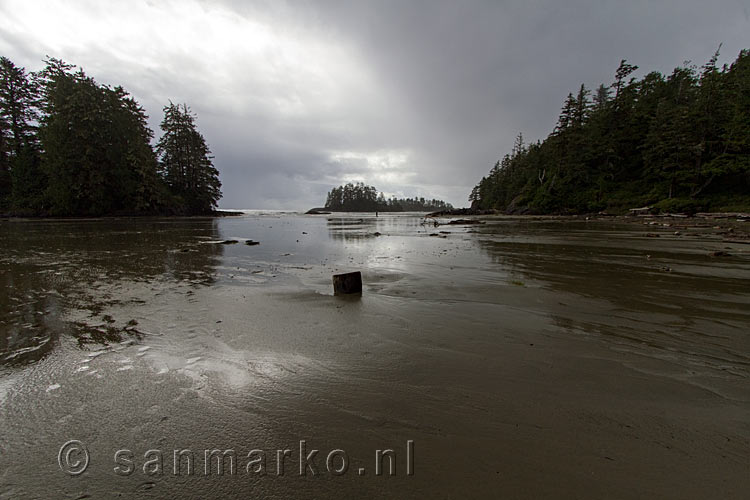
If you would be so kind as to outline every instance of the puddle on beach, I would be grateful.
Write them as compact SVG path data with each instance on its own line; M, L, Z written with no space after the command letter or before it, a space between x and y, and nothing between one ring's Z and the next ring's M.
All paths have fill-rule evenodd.
M292 496L301 484L315 494L374 496L385 491L401 497L533 492L534 470L566 478L559 488L578 491L590 471L612 478L607 487L626 485L628 477L668 461L674 474L701 478L707 491L718 487L728 498L738 491L750 441L750 247L705 234L677 234L665 228L659 238L646 236L657 229L620 221L552 220L548 218L497 218L478 225L434 225L415 215L338 214L329 216L252 214L241 217L166 219L37 220L0 221L0 450L23 449L0 467L0 498L38 496L49 483L67 495L179 496L198 499L209 493ZM234 480L114 475L111 451L124 447L139 451L177 446L276 449L302 440L326 449L343 448L351 455L352 471L346 478L327 476L310 486L308 478ZM404 448L407 439L418 443L416 475L376 478L369 469L371 451L383 446ZM57 468L57 447L70 438L89 442L93 468L72 481ZM355 270L363 271L364 295L354 301L331 296L331 274ZM643 492L665 497L693 491L689 486L647 477ZM615 473L608 468L618 459L629 464ZM725 249L728 258L709 255Z

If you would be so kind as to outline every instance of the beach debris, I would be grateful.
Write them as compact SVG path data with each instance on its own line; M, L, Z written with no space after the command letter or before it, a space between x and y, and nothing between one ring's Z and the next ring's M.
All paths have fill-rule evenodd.
M479 224L483 224L486 222L476 219L455 219L457 220L452 220L447 223L450 225L466 225Z
M420 222L420 225L432 225L437 228L440 224L437 219L428 215Z
M238 240L228 239L226 240L212 240L202 241L199 243L208 244L222 244L226 245L230 244L234 244L238 243Z
M381 233L379 232L374 232L373 235L374 236L376 237L381 236Z
M715 251L709 254L713 257L729 257L732 255L731 254L725 251L721 250L717 251Z
M644 206L646 207L635 208L631 208L629 211L630 215L637 216L644 215L648 215L651 213L652 207L648 206Z
M250 246L259 245L260 243L260 242L249 239L245 241L245 244Z
M361 272L357 271L355 272L345 273L333 275L332 278L334 290L334 295L362 294L362 283Z
M464 208L460 208L458 209L444 210L430 213L425 216L426 218L443 217L449 216L484 215L495 215L501 213L496 210L492 209Z

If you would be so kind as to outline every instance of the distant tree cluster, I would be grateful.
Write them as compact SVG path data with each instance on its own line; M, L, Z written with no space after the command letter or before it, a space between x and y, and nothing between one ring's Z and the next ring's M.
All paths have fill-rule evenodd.
M700 69L687 63L666 76L653 71L640 80L629 77L638 68L622 60L611 86L601 85L593 94L583 84L576 95L568 94L555 130L543 141L527 146L519 134L512 152L499 161L472 191L469 199L475 207L513 211L526 210L542 213L575 213L627 208L653 204L666 211L687 211L699 209L747 209L750 205L750 50L743 50L731 66L717 67L718 52Z
M386 199L383 193L377 191L375 187L366 185L362 183L350 183L334 188L328 193L325 208L334 211L367 212L381 211L386 212L419 211L425 211L429 212L441 210L449 210L453 208L451 204L436 199L428 200L424 198L414 198L398 199L394 197Z
M82 70L51 57L43 70L28 74L4 56L0 60L0 212L24 215L93 215L116 214L191 214L212 212L221 195L218 174L212 163L212 157L203 137L196 129L194 116L187 107L170 104L164 108L165 116L161 126L163 135L154 148L151 144L154 134L149 128L144 110L123 88L100 85Z

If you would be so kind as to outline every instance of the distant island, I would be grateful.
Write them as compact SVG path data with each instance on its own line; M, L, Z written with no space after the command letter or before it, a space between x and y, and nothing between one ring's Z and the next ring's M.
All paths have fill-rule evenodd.
M216 205L221 195L221 184L208 146L196 127L195 116L186 105L167 104L161 124L162 136L152 147L153 131L149 129L144 109L121 87L101 85L76 67L54 58L48 58L44 69L29 74L5 57L0 57L0 214L25 216L176 215L215 214Z
M676 68L668 77L653 71L640 80L628 77L638 68L622 60L611 86L600 85L593 94L582 84L576 95L567 95L555 130L543 141L527 145L519 134L512 152L496 163L472 191L469 198L474 209L494 209L510 213L570 214L605 211L620 213L637 206L663 212L750 211L750 50L743 50L731 66L717 67L718 51L701 69L689 64Z
M428 212L453 209L452 205L441 200L434 199L428 200L422 197L418 198L388 198L374 187L361 183L348 183L332 189L328 194L324 209L313 209L313 211L322 212L326 211L333 212L403 212L407 211L422 212Z

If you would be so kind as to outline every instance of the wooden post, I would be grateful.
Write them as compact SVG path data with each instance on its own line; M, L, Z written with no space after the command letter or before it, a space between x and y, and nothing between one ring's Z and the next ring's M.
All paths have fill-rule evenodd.
M355 272L333 275L332 279L334 288L334 295L357 294L362 294L362 285L361 272Z

